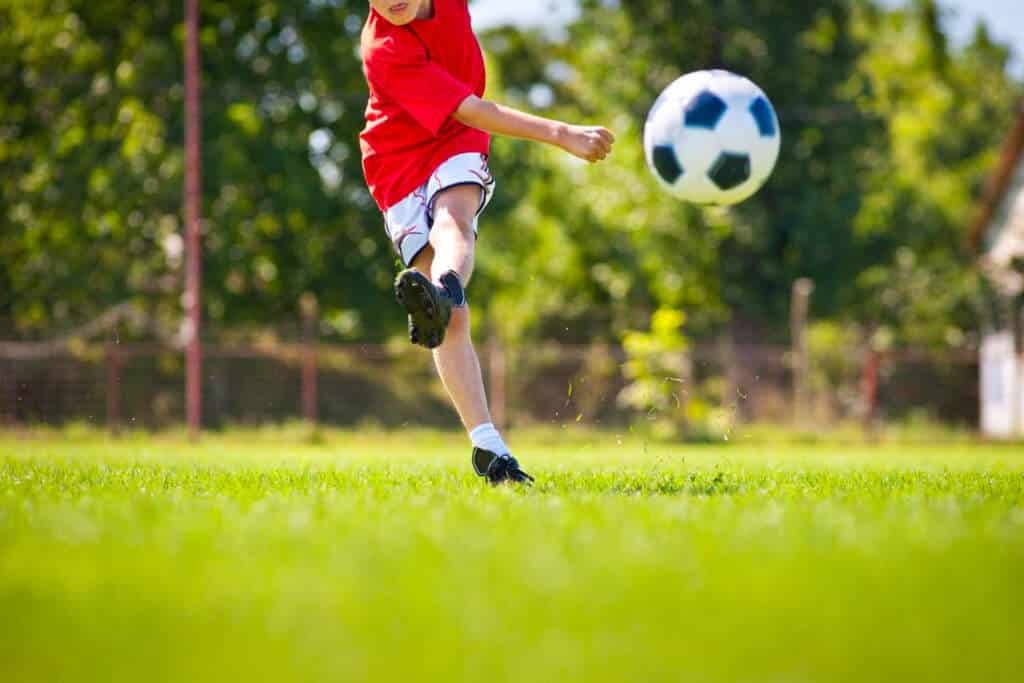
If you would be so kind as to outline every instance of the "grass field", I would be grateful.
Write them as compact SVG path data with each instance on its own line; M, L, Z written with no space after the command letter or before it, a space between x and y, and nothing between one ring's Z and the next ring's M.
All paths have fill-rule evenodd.
M0 680L13 681L823 681L1021 681L1024 669L1024 449L963 444L946 446L762 445L739 441L728 446L672 447L614 435L518 436L518 455L539 481L532 491L486 488L471 475L461 437L426 433L334 434L315 446L270 433L212 437L196 448L170 438L0 437Z

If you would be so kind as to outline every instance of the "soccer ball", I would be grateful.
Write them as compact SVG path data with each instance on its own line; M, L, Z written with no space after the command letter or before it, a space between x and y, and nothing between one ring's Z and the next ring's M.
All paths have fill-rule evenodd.
M690 72L667 87L654 104L645 125L644 144L647 162L653 174L670 193L682 199L699 204L730 205L743 201L758 191L771 174L778 158L781 140L778 119L770 100L758 86L748 79L724 70Z

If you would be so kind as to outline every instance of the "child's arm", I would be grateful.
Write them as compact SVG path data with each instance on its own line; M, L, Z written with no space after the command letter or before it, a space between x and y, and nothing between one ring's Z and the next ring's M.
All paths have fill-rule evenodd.
M457 109L453 117L464 125L494 134L543 142L556 146L586 161L595 162L605 159L610 153L615 137L608 129L597 126L577 126L535 116L470 95Z

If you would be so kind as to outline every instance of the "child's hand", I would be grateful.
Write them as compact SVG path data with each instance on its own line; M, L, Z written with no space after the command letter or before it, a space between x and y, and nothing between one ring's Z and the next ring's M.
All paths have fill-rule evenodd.
M586 161L593 163L603 160L611 153L615 138L614 134L608 129L598 126L577 126L569 125L564 131L559 145L568 152Z

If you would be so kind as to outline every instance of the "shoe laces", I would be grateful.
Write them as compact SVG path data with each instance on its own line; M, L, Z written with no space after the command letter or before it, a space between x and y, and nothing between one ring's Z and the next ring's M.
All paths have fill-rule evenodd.
M466 306L468 302L463 285L459 276L455 271L449 271L440 277L440 282L444 293L450 301L453 307L462 307Z
M515 482L533 482L534 478L521 470L518 461L508 454L498 456L493 460L488 468L487 475L492 482L498 483L510 479Z

